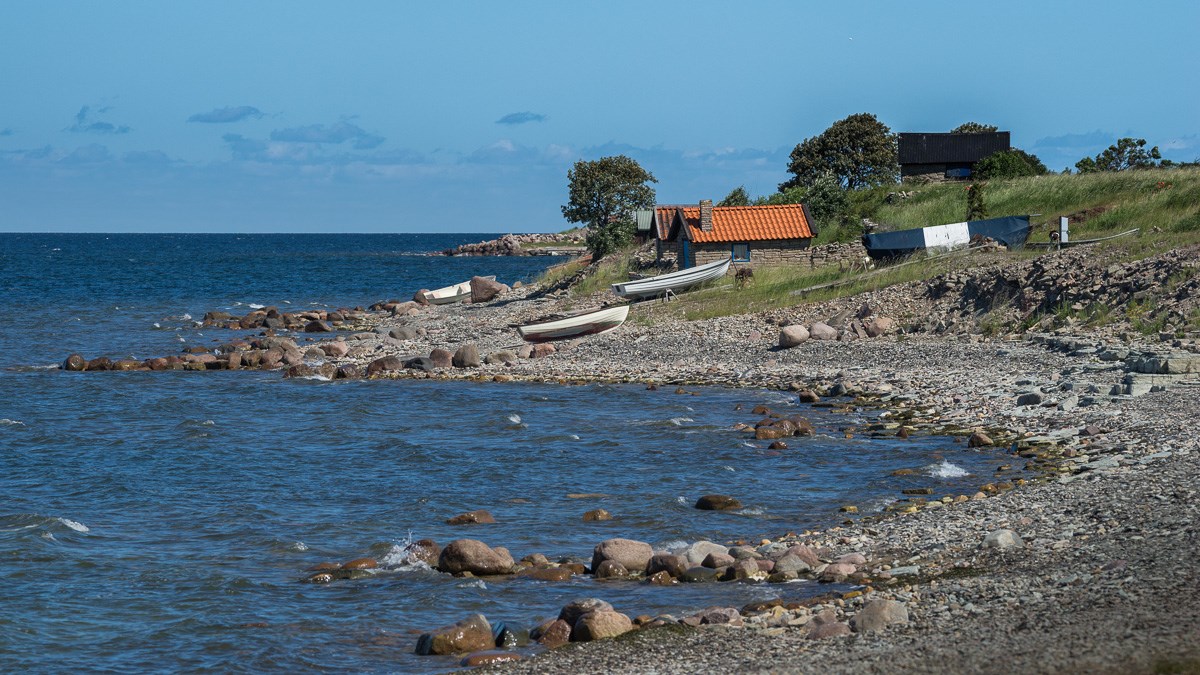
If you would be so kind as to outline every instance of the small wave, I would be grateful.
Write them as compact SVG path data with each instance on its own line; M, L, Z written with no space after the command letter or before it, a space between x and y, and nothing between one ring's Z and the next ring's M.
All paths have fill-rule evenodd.
M61 517L57 519L60 523L73 530L79 532L89 532L90 528L79 522Z
M569 434L568 437L572 440L580 440L580 436L576 434Z
M944 459L941 463L931 465L925 469L929 476L940 478L955 478L964 477L970 475L968 471L961 467L952 463Z
M265 305L256 303L249 303L246 305L252 309L261 309L265 307Z
M186 321L190 321L194 318L190 314L186 313L176 316L168 316L163 319L165 321L174 321L179 322Z
M317 374L302 376L296 379L310 380L324 382L332 381L329 377L323 375Z
M513 424L521 424L522 420L520 415L513 413L506 418Z
M296 541L287 548L292 551L299 552L308 551L309 548L304 542Z
M0 426L26 426L23 422L6 418L0 418Z
M732 472L736 472L736 470L733 466L726 465L722 467L722 468L727 471Z
M677 426L681 426L686 423L694 422L694 419L686 417L676 417L668 420L671 424Z
M747 507L736 512L743 515L763 515L767 512L761 507Z
M689 503L687 498L681 495L676 497L675 502L681 505L686 505Z
M455 585L459 588L475 588L483 590L486 590L488 587L484 581L480 579L473 579Z

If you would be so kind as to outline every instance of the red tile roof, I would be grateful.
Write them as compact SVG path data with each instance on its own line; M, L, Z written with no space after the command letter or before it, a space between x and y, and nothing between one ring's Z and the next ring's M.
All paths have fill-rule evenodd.
M802 205L797 204L773 205L713 207L712 231L703 232L699 227L700 207L687 206L681 209L688 226L688 237L696 243L719 243L812 238L814 234Z

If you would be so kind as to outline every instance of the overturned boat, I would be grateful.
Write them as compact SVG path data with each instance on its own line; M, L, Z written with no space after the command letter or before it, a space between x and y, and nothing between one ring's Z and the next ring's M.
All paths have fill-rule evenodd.
M620 283L612 284L612 290L619 296L634 299L659 296L680 291L695 285L724 277L732 261L731 257L706 264L653 277Z
M423 296L428 303L434 305L450 304L464 301L471 296L470 280L464 282L430 291L426 291ZM495 276L493 275L481 278L491 281L495 281Z
M1030 232L1029 216L1025 215L957 223L913 229L864 235L862 241L871 259L885 259L906 256L923 249L947 249L970 245L976 241L993 240L1011 249L1023 248Z
M561 317L555 317L517 327L518 332L525 341L537 343L604 333L619 327L627 318L629 307L627 303L578 313Z

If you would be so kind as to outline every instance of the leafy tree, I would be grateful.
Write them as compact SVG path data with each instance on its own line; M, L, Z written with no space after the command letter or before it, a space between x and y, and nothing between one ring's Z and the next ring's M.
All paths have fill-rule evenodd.
M967 189L967 199L968 207L966 221L974 221L986 219L988 214L984 200L984 190L986 183L978 182L970 185Z
M899 171L897 155L897 136L872 114L858 113L836 122L819 135L802 141L791 153L788 171L795 176L779 186L781 191L794 187L811 184L826 173L832 174L847 190L895 182Z
M743 185L734 189L723 199L716 205L720 206L747 206L751 204L750 196Z
M953 134L978 133L988 133L998 131L998 127L995 125L984 124L976 122L965 122L949 132Z
M974 174L980 179L1009 178L1044 175L1048 172L1047 168L1036 156L1019 149L1014 148L1007 151L1000 151L986 157L977 162L974 168Z
M807 194L807 186L794 186L769 195L759 197L753 200L753 205L773 205L796 204L803 203Z
M569 203L561 207L564 217L570 222L583 223L589 226L585 244L596 260L627 245L631 241L636 228L633 218L635 210L653 208L655 201L655 191L648 183L658 182L653 175L641 167L635 160L623 155L591 161L578 160L568 172Z
M1147 143L1145 139L1135 139L1126 137L1118 140L1116 144L1110 146L1094 158L1086 157L1075 164L1079 173L1106 172L1114 172L1126 170L1157 167L1161 156L1158 146L1154 146L1149 150L1144 149Z

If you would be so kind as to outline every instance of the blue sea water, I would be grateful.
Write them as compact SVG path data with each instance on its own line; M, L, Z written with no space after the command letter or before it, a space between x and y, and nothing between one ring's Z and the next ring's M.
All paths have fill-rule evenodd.
M478 538L522 556L535 552L587 561L596 542L616 536L647 540L659 548L697 539L755 539L837 522L837 506L853 502L865 511L899 497L902 488L930 486L945 495L975 488L1005 459L940 438L844 439L843 428L871 422L871 412L848 414L800 406L780 391L696 388L688 396L630 385L571 386L403 381L318 382L260 372L66 373L54 367L68 354L147 358L229 336L193 323L207 310L247 311L257 304L292 309L365 305L489 273L508 283L534 278L554 258L450 258L423 254L489 237L485 235L176 235L0 234L0 516L0 577L7 583L0 611L0 671L150 670L430 672L454 668L456 659L412 655L417 634L477 613L527 629L575 598L599 596L633 616L816 593L815 584L704 584L665 588L581 579L559 584L523 579L457 579L405 561L402 545L414 539ZM733 429L758 404L805 413L821 433L777 452ZM367 578L317 585L301 583L311 565L375 556L384 568ZM715 492L737 496L746 506L736 513L701 512L691 507L698 496ZM495 525L453 527L445 519L481 507L496 515ZM583 523L581 514L597 507L614 513L611 521ZM918 469L917 476L892 477L899 468Z

